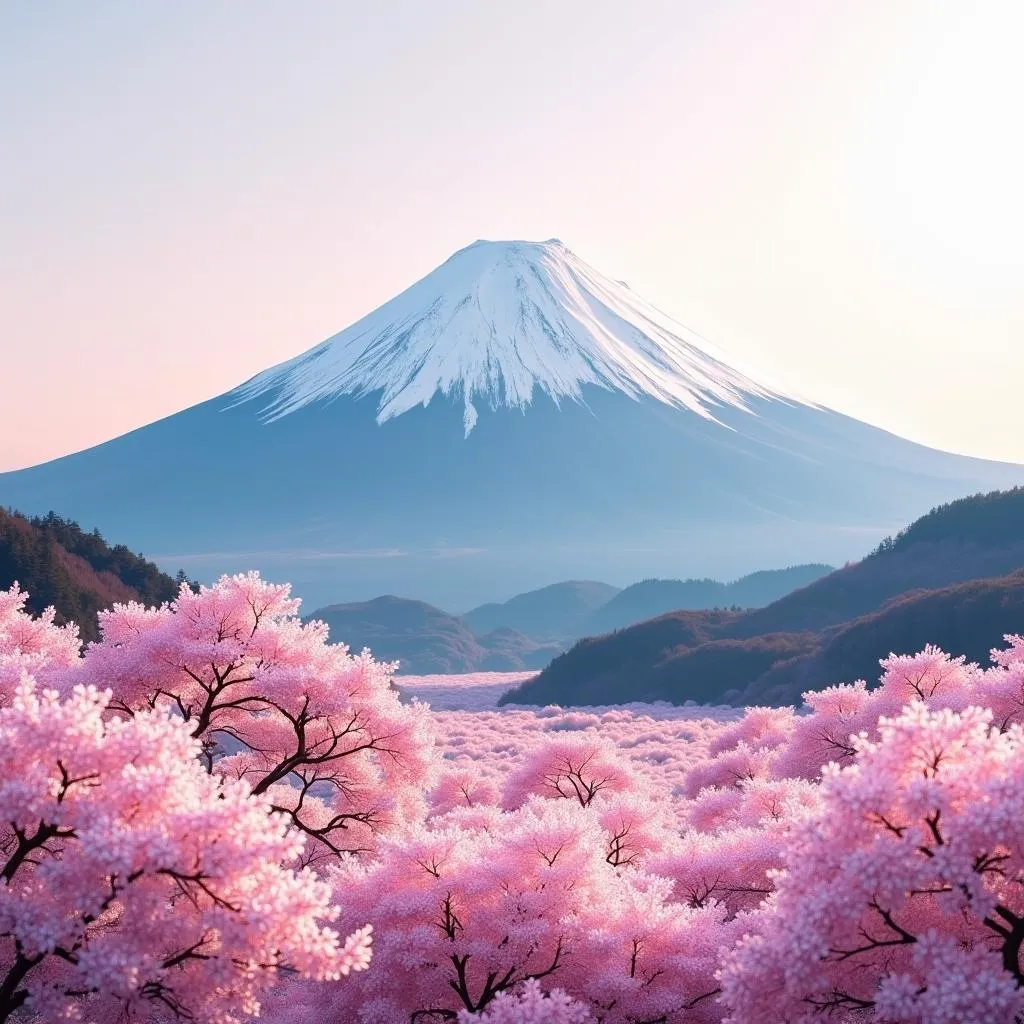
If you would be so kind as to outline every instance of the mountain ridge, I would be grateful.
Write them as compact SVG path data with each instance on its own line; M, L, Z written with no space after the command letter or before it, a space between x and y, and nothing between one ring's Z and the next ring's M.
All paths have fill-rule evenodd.
M503 602L488 602L472 609L461 616L475 632L489 632L498 628L510 628L537 638L560 639L572 637L590 613L603 606L621 592L620 588L598 581L573 581L559 582L516 595Z
M717 607L747 609L761 607L832 572L834 567L819 563L812 563L775 570L760 570L728 582L711 579L655 579L643 580L626 587L588 617L584 624L590 635L610 632L674 610L703 610Z
M459 616L417 599L385 594L367 601L332 603L306 615L304 620L321 619L330 625L332 635L356 650L366 645L385 660L400 660L404 671L416 674L542 669L580 635L593 614L608 605L599 603L610 594L614 596L627 591L596 581L564 581L515 596L504 603L488 603ZM800 582L793 571L817 568L805 566L753 574L745 579L771 579L776 588ZM730 585L710 581L726 591Z
M817 679L852 681L863 679L873 685L880 656L922 650L929 642L969 661L987 664L991 649L1001 647L1007 634L1020 634L1024 620L1024 568L1002 576L979 578L931 589L912 590L892 599L876 611L861 616L823 635L820 644L768 669L740 691L731 695L731 702L799 703L801 693L817 686Z

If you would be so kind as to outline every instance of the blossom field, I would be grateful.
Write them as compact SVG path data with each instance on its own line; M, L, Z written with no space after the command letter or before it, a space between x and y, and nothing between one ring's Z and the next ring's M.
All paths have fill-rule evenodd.
M250 575L227 578L158 609L119 605L101 616L102 639L82 650L75 629L27 615L16 587L0 599L0 1021L169 1022L323 1024L767 1024L820 1021L889 1024L992 1024L1024 1021L1024 639L1009 636L987 666L968 665L933 648L887 658L874 681L843 681L807 695L801 709L674 707L660 704L566 709L495 706L499 695L528 674L414 677L330 641L322 623L302 624L289 590Z
M507 706L499 709L496 702L503 693L536 673L483 673L449 676L396 676L395 681L404 699L416 699L429 705L436 728L435 748L452 771L472 771L479 780L489 780L497 786L531 753L559 736L570 735L598 736L636 777L648 783L652 790L677 796L683 789L688 772L708 756L708 748L724 722L737 720L743 713L733 707L675 706L665 702L564 709L556 706L541 708Z

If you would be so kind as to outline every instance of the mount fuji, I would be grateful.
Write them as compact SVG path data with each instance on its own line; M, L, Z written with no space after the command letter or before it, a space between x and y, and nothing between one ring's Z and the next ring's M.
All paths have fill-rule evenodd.
M476 241L387 303L332 338L220 396L85 451L0 476L0 503L30 513L57 511L201 580L249 568L292 582L308 606L398 592L457 610L559 579L590 578L624 584L645 576L731 576L799 562L843 563L944 500L1024 482L1024 467L963 457L927 448L770 387L553 239L542 243Z

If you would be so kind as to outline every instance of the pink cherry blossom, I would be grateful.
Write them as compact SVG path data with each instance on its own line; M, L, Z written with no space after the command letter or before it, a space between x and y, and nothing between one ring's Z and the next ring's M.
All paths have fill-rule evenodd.
M410 1020L454 1020L459 1012L479 1013L532 979L543 989L561 988L606 1024L634 1024L651 1019L713 1021L718 986L714 976L724 920L718 908L693 909L671 901L671 881L634 869L613 867L604 855L605 839L597 813L575 801L532 798L515 811L499 811L482 827L446 817L406 835L383 839L376 862L343 861L335 876L342 903L341 927L362 918L374 923L374 968L343 986L321 986L320 1013L330 1019L364 1021L368 1024L394 1024Z
M738 721L722 728L708 745L708 754L713 757L725 751L734 749L742 742L750 750L773 749L783 745L789 741L795 722L793 708L749 707Z
M393 678L393 667L329 642L323 623L302 623L289 589L251 575L228 577L155 610L127 604L102 614L102 640L82 652L75 629L27 615L17 588L0 595L0 889L0 1024L5 1020L168 1021L389 1024L766 1024L770 1021L902 1024L1024 1023L1024 889L1024 639L1011 635L986 669L931 648L882 660L879 683L837 681L805 694L802 708L495 707L500 694L523 674Z
M336 917L329 887L307 871L296 872L281 865L298 857L304 840L242 782L209 775L198 760L200 745L183 722L158 709L123 719L105 713L111 694L79 685L64 699L54 690L41 690L27 672L0 715L0 878L0 1021L10 1020L22 1008L41 1019L240 1021L258 1012L262 991L284 973L327 980L368 965L370 932L364 928L343 944L329 922Z
M522 765L507 781L504 802L510 808L520 807L531 794L554 799L569 799L584 807L588 806L599 796L628 791L636 784L613 746L593 732L579 735L572 735L548 741L531 752Z
M51 606L39 617L32 616L25 611L26 594L15 583L8 591L0 591L0 707L5 705L20 684L24 673L28 672L38 679L50 679L56 674L78 662L81 648L77 626L72 623L59 628L54 624L55 612Z
M962 1024L1016 1020L1024 1011L1020 951L1024 938L1024 902L1018 881L1024 876L1024 731L1015 724L1003 733L993 728L991 711L979 708L932 710L917 700L895 717L878 722L878 740L855 736L851 764L825 768L819 809L793 828L781 845L782 871L776 878L777 891L750 920L751 932L734 953L725 953L721 980L734 1024L817 1020L824 1014L840 1020L898 1021L919 1024Z
M593 1019L589 1014L586 1007L573 1000L558 988L545 994L537 981L532 978L514 992L503 992L496 996L488 1009L476 1015L464 1010L459 1012L458 1024L557 1024L593 1024Z
M219 774L245 780L256 795L269 794L274 806L312 839L304 857L315 864L345 851L369 850L376 834L422 814L423 791L431 781L434 761L432 737L423 705L403 705L391 687L392 665L375 662L368 652L353 657L343 644L329 645L327 627L321 622L302 623L288 587L270 584L252 574L221 578L214 586L194 593L184 585L175 601L157 610L124 604L100 615L102 641L89 647L75 678L113 689L112 709L130 715L151 707L167 707L182 717L202 744L207 766Z

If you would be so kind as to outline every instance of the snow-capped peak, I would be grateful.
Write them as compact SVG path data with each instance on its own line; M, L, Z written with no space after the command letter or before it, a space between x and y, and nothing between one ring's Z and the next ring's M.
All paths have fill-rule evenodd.
M434 271L356 323L303 354L260 373L232 393L240 401L273 394L265 416L274 420L317 400L348 394L379 394L378 423L430 402L435 393L462 395L466 436L478 420L475 402L522 407L532 402L535 389L558 399L581 400L584 384L619 390L635 398L646 395L710 418L710 404L744 405L744 397L776 394L731 366L704 341L636 296L626 285L603 276L573 254L559 239L542 242L480 240L458 251Z

